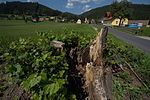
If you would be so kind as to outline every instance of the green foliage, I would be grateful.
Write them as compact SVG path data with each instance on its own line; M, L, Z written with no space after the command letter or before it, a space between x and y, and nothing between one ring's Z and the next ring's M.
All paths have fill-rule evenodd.
M9 47L8 51L4 51L6 52L0 57L3 61L7 63L7 65L2 69L4 69L4 73L8 74L10 78L9 80L13 83L15 83L19 84L24 88L26 92L30 93L34 94L33 95L32 99L35 100L43 100L43 97L45 100L49 99L53 99L56 100L58 95L63 95L65 99L66 98L67 92L58 92L62 90L60 89L64 89L68 90L64 86L65 84L69 84L67 82L67 75L68 65L65 58L65 53L58 50L52 47L47 39L42 39L40 38L37 42L37 43L34 42L29 39L21 39L16 43L12 43Z
M128 86L128 84L122 83L120 82L119 78L114 78L116 79L113 79L114 86L113 91L113 95L117 100L121 100L125 95L126 93L126 89Z
M56 26L60 26L60 30L47 32L39 32L38 31L36 35L37 39L32 39L28 38L24 39L20 38L20 39L13 42L9 45L7 49L0 49L1 53L0 54L0 59L2 63L7 64L4 66L0 66L1 72L7 74L8 74L9 77L8 82L14 84L14 83L18 84L23 87L26 92L32 95L31 99L34 100L76 100L76 95L73 94L68 91L68 87L66 87L68 84L68 66L69 66L66 59L66 52L59 49L54 48L51 44L52 39L53 40L57 40L61 41L65 43L65 46L72 47L78 47L78 50L79 49L87 45L91 39L95 37L96 33L96 31L92 30L91 26L85 25L81 25L71 24L74 29L74 30L65 27L69 24L53 24L54 27L51 28L51 30L56 30ZM81 30L83 31L77 30L81 28L86 29L87 30ZM63 33L61 34L54 34L58 32L62 32ZM64 30L62 31L62 25ZM91 31L94 34L90 34Z
M112 65L117 66L115 65L120 64L124 66L128 66L125 63L125 61L129 63L133 68L136 73L141 77L148 86L150 86L150 81L148 77L149 77L150 70L149 66L150 62L150 55L146 54L145 54L141 51L130 45L120 40L109 34L108 34L107 38L107 42L106 44L107 48L104 56L105 56L106 61L105 61L107 65ZM133 100L138 100L142 94L147 94L149 90L147 88L140 86L134 86L132 82L132 77L131 73L127 72L118 72L116 76L114 76L113 83L114 81L113 96L119 100L120 100L127 95L129 95L130 99Z
M113 96L118 100L122 100L122 98L124 98L127 94L129 96L130 100L141 100L141 96L145 93L148 93L149 90L141 86L136 86L132 85L125 81L123 81L123 78L117 77L116 76L113 80L114 85L113 92Z

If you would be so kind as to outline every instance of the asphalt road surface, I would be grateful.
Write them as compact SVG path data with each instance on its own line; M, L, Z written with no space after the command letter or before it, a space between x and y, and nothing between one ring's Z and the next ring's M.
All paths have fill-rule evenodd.
M150 54L150 40L141 38L136 36L131 35L124 32L119 31L111 28L109 28L108 31L109 33L124 41L129 43L130 44L138 48L146 53ZM100 28L104 27L103 26L95 25L95 27Z

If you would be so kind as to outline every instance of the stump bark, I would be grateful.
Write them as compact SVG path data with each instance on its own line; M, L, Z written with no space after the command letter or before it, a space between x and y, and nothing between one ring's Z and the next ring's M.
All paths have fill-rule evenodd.
M111 69L110 67L106 67L103 60L103 55L105 48L106 34L107 36L108 28L106 27L102 29L97 36L96 39L91 42L88 47L85 48L81 53L80 57L80 61L79 61L85 69L85 86L87 90L88 95L87 100L111 100L112 96L112 74Z

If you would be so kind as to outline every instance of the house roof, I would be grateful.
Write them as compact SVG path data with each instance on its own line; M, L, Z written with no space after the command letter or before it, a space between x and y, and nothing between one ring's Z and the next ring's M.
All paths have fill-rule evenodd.
M114 18L112 17L105 17L101 20L105 21L112 20Z
M106 21L108 21L113 19L113 17L111 17L111 12L105 12L105 17L101 20Z

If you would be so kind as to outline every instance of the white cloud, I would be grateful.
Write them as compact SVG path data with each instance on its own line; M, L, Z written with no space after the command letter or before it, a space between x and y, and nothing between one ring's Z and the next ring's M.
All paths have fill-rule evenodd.
M101 2L106 1L104 0L91 0L94 2L98 4Z
M91 10L91 9L90 5L85 5L83 8L84 12Z
M38 0L27 0L27 2L38 2Z
M68 2L66 6L66 8L74 8L74 4L72 2Z
M123 0L117 0L119 2Z
M104 0L67 0L67 3L66 8L73 8L74 4L74 3L78 3L87 4L87 3L92 2L97 3L97 4L103 1L106 1Z
M68 2L76 2L83 3L87 3L91 1L92 0L68 0Z
M92 0L68 0L67 3L66 8L71 9L69 8L74 8L74 4L75 2L85 4L90 2Z
M81 13L88 11L92 9L90 5L88 4L91 2L98 4L106 0L67 0L66 8L70 9L73 8L77 8L76 4L78 3L79 4L82 6L81 11ZM79 7L79 6L78 5L78 7Z
M123 0L118 0L116 1L121 2ZM127 0L129 1L131 0Z
M27 2L32 2L32 0L27 0Z

